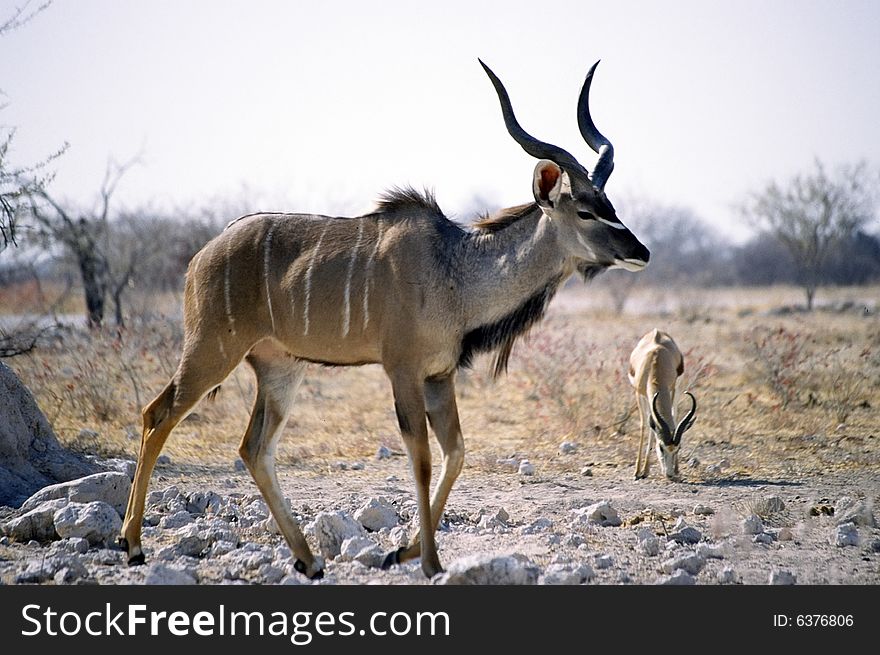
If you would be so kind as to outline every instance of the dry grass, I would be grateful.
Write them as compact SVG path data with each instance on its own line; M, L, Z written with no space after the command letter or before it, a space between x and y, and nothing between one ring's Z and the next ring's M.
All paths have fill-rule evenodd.
M696 424L684 441L684 455L708 462L729 458L733 470L781 474L853 467L868 468L880 465L880 385L880 323L874 314L817 312L769 318L753 310L766 304L764 296L738 291L723 303L703 292L704 305L684 304L676 314L666 311L616 317L611 311L589 307L589 290L567 290L553 305L546 321L514 349L509 375L494 383L489 377L487 360L478 360L474 369L458 376L459 405L468 453L466 466L484 471L498 467L497 460L515 455L544 461L544 470L562 470L592 462L601 465L631 466L634 456L638 422L625 373L629 353L642 334L655 327L669 331L686 354L685 388L692 389L700 402ZM168 320L117 335L71 334L28 355L8 360L32 391L63 442L104 455L136 456L140 433L140 407L160 391L175 367L182 337L178 323ZM336 461L370 458L381 443L401 451L389 385L379 366L331 369L310 367L279 449L280 463L322 470ZM231 375L215 402L205 402L175 430L164 451L179 463L229 466L247 422L255 380L243 365ZM756 348L756 339L768 334L794 335L798 357L788 360L783 386L790 396L782 403L778 377L767 368L765 360L786 350L779 344ZM576 459L557 454L562 440L576 441L580 447ZM83 427L99 432L98 439L80 434Z

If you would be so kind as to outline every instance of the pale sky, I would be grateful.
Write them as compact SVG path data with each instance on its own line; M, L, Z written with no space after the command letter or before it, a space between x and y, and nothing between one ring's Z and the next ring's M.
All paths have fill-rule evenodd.
M733 204L771 178L782 180L810 168L816 156L831 166L863 159L880 165L880 3L875 0L691 2L564 1L546 2L377 2L58 0L28 25L0 39L0 86L7 96L0 124L18 127L12 161L21 165L41 159L67 140L71 147L56 163L52 192L74 203L93 202L109 157L125 160L142 151L142 164L129 172L117 191L118 206L199 207L218 197L240 203L246 194L252 209L352 214L368 211L379 192L394 185L432 186L446 214L463 216L478 197L486 205L511 205L530 201L533 160L506 134L494 89L476 60L480 56L505 83L522 126L535 136L571 151L591 170L596 158L579 136L575 116L577 95L590 64L601 58L592 89L593 120L615 145L616 168L605 190L620 209L626 198L637 196L689 207L726 235L741 239L745 233ZM25 0L0 0L1 18Z

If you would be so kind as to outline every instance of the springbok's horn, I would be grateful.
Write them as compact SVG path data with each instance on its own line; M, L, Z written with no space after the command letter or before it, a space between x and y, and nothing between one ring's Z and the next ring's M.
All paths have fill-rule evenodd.
M679 444L684 433L691 428L695 420L695 415L697 404L694 396L689 392L684 393L692 399L692 408L680 423L676 429L673 441L673 443Z
M665 445L669 446L674 443L669 425L663 420L658 411L656 405L659 393L655 393L652 400L652 418L659 428L659 435Z

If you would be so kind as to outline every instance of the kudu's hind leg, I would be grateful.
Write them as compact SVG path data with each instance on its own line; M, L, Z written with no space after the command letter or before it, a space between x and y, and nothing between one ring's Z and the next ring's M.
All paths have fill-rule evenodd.
M419 531L421 562L421 567L426 576L430 578L442 571L434 538L434 526L430 499L431 453L428 441L425 401L422 381L408 377L394 377L392 383L396 411L403 441L407 448L416 486L416 492L419 514ZM394 562L385 560L384 569ZM400 552L396 550L391 557Z
M464 443L461 431L454 390L454 378L450 376L441 380L430 380L425 383L425 397L427 417L439 443L443 456L441 475L431 499L432 529L437 531L450 491L462 468L464 460ZM421 550L421 540L417 536L410 545L391 552L386 556L383 568L420 556Z
M258 346L247 359L257 375L257 393L249 424L240 444L239 452L269 508L272 515L296 558L295 569L312 579L323 578L323 562L312 554L306 541L282 494L275 469L275 454L278 441L285 427L295 393L303 378L306 364L268 346Z
M174 376L159 395L143 409L143 431L136 470L119 539L120 545L127 550L129 565L142 564L145 560L141 544L141 531L147 491L151 474L164 444L173 429L209 391L221 383L239 361L221 358L215 353L198 355L198 348L194 348L183 356Z

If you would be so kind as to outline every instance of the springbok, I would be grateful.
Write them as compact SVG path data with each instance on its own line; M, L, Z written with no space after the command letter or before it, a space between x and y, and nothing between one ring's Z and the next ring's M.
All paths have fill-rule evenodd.
M663 474L671 480L679 480L679 454L682 436L695 422L696 400L690 392L684 393L692 400L692 407L681 422L677 424L674 419L674 401L677 381L684 371L684 360L679 348L668 333L655 329L643 336L631 354L628 377L635 390L640 416L640 436L634 476L637 480L648 476L652 443L656 440L656 454ZM648 445L645 449L646 423L649 427Z
M352 218L261 212L236 219L192 258L186 276L183 310L185 337L179 366L163 391L143 410L144 427L137 468L120 537L130 565L144 563L141 529L147 485L159 452L173 428L245 358L257 377L256 399L238 450L295 557L295 569L312 579L323 575L323 562L311 552L279 489L274 464L276 446L308 362L342 367L380 363L390 380L397 418L415 479L419 521L418 537L385 557L385 567L420 556L422 571L429 577L442 571L434 537L449 493L463 466L464 448L454 392L455 370L468 366L477 353L495 352L494 375L504 372L515 340L541 319L560 284L577 270L586 281L608 267L640 270L648 263L649 250L621 223L603 189L613 167L613 146L594 126L587 104L595 65L588 71L576 113L582 136L599 157L592 175L565 150L533 138L519 126L503 83L480 61L498 93L507 130L528 154L540 159L533 174L533 202L484 216L468 230L445 218L431 193L398 188L383 195L374 213ZM431 456L428 439L429 423L443 452L440 479L430 498Z

